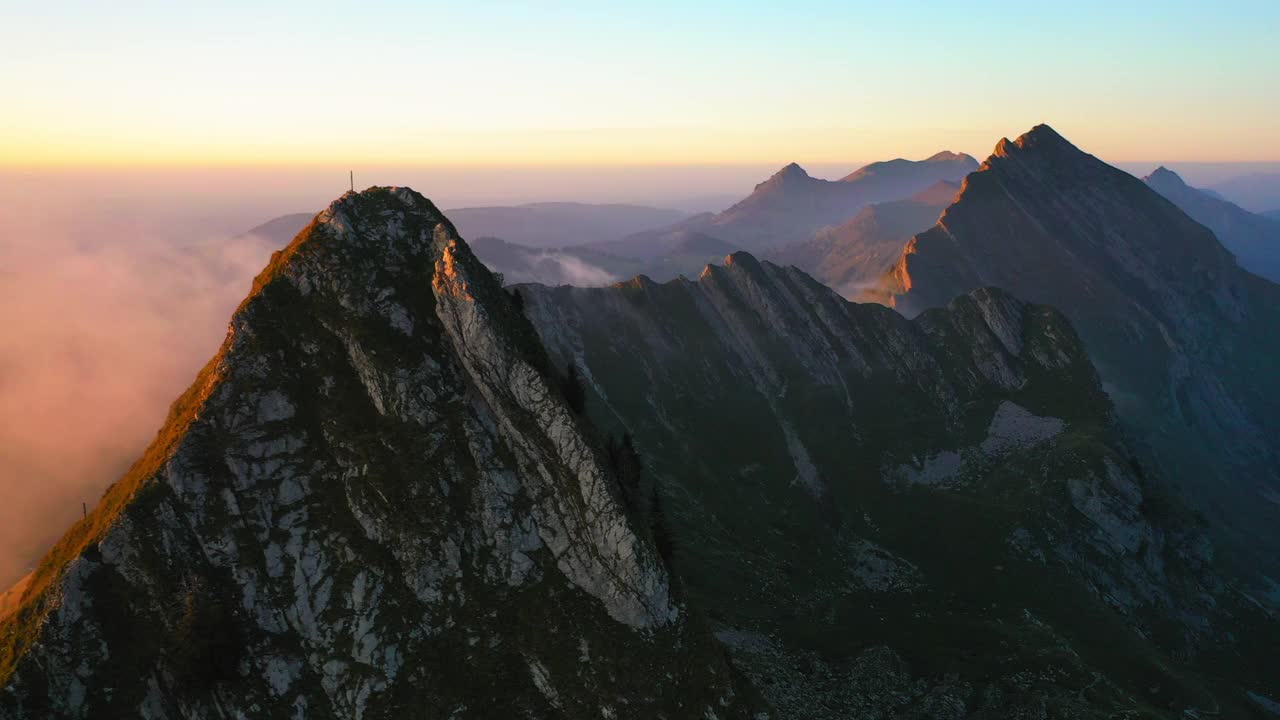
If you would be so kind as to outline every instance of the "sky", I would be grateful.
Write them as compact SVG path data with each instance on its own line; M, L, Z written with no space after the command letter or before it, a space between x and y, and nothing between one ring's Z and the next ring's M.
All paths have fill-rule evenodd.
M1274 0L1005 2L986 0L887 3L855 0L770 2L238 2L20 2L0 0L0 167L376 164L383 165L634 165L860 161L888 156L922 157L944 148L985 157L998 139L1046 121L1074 142L1114 161L1279 161L1280 2Z

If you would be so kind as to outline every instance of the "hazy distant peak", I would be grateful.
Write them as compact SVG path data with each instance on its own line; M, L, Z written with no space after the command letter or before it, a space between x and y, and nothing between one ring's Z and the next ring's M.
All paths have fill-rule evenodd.
M793 162L788 164L771 176L770 181L775 180L810 179L812 177L797 163Z
M865 166L842 178L840 182L854 182L877 176L902 176L917 173L934 171L930 167L940 165L959 166L967 172L977 168L980 164L973 158L965 154L942 151L920 161L916 161L900 158L872 163Z
M1185 181L1176 173L1163 166L1159 166L1151 174L1142 179L1146 182L1155 187L1166 187L1170 188L1179 187L1187 187Z

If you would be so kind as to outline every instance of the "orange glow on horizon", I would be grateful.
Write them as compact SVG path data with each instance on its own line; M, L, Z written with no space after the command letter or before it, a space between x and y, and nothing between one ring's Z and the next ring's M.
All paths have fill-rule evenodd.
M631 165L640 166L737 165L793 162L816 164L854 159L923 158L942 150L965 152L982 161L1002 137L1014 138L1041 120L1037 118L1003 128L816 128L782 129L644 128L560 130L393 130L369 136L331 137L304 133L277 141L237 136L193 138L142 135L103 137L87 134L58 134L42 131L13 132L0 139L0 168L159 167L298 167L341 164L393 166L568 166ZM1104 128L1065 126L1046 120L1080 148L1111 162L1179 161L1184 162L1280 162L1280 157L1257 156L1257 148L1266 146L1262 129L1213 138L1171 130Z

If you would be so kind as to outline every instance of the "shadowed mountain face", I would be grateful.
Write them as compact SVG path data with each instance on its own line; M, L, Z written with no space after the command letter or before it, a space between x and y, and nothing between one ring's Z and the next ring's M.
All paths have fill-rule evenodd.
M1280 209L1265 212L1262 214L1266 217L1273 220L1280 221Z
M1274 624L1211 569L1212 551L1197 520L1169 496L1166 484L1135 461L1114 430L1109 403L1073 329L1056 310L1023 303L998 290L976 290L911 320L878 305L853 305L794 268L781 268L739 252L694 280L659 285L642 279L600 289L519 287L529 316L558 364L575 364L588 388L587 413L606 430L631 434L653 476L673 538L675 565L693 604L712 618L720 638L783 717L1178 717L1197 708L1250 717L1245 690L1276 697L1275 679L1253 665L1277 637Z
M907 315L948 303L955 295L992 284L1063 310L1081 334L1128 431L1139 443L1144 459L1179 481L1230 538L1234 550L1253 554L1252 568L1274 572L1280 537L1274 530L1280 518L1280 377L1275 363L1280 354L1280 287L1241 269L1212 233L1142 182L1078 150L1047 126L1040 126L1013 142L1003 140L982 167L966 179L960 195L932 229L915 237L883 284Z
M1242 268L1275 282L1280 282L1280 224L1269 218L1251 213L1213 194L1186 185L1178 175L1162 167L1143 179L1147 184L1176 205L1193 219L1209 228L1228 250L1235 255Z
M907 198L940 181L958 181L978 166L970 156L943 152L921 161L896 160L872 164L836 182L811 177L797 164L790 164L756 187L752 194L721 213L695 216L667 230L657 230L628 237L625 246L640 247L661 242L664 234L673 230L699 232L716 238L736 249L761 252L810 239L822 227L844 223L869 204Z
M904 247L911 237L935 224L942 210L951 203L960 188L958 183L941 181L909 199L872 204L861 211L852 219L838 226L822 229L809 241L792 245L773 252L770 257L773 261L798 267L851 300L865 299L877 286L882 276L898 260Z
M376 188L335 201L271 262L231 321L225 344L182 397L146 454L55 547L0 617L0 718L152 718L657 717L753 717L761 708L733 676L715 640L683 608L648 527L633 514L591 428L573 413L532 327L432 204L409 189Z

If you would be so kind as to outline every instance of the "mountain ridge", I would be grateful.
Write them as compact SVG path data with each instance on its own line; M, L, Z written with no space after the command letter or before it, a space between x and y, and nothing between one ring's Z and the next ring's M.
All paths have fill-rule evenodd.
M577 367L589 390L586 411L601 427L633 437L673 519L674 566L736 660L783 716L828 718L956 711L948 717L996 718L1021 716L1108 717L1134 711L1165 718L1222 705L1247 717L1247 690L1272 697L1277 689L1246 667L1239 679L1219 677L1215 657L1264 657L1266 641L1226 645L1212 628L1249 622L1259 638L1275 637L1275 625L1247 607L1214 568L1214 549L1166 481L1130 455L1081 341L1062 314L992 288L976 289L910 320L879 305L850 303L801 272L736 252L694 278L657 284L643 277L601 288L518 286L528 313L553 358ZM1059 679L1036 675L1035 691L1015 690L1009 668L1040 667L1023 653L1047 659ZM1089 678L1086 698L1065 677Z

